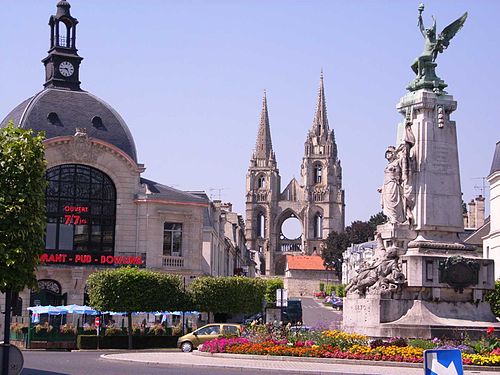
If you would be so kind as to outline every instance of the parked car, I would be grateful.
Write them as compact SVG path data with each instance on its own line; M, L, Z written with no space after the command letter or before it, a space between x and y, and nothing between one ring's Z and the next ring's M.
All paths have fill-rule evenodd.
M246 319L244 319L243 324L247 325L252 323L254 321L258 321L263 319L263 316L261 312L260 312L253 315Z
M180 337L177 343L177 347L181 349L181 351L186 352L190 352L194 349L198 348L203 343L218 337L225 335L240 335L241 330L242 326L238 324L222 323L215 323L206 325L190 333Z

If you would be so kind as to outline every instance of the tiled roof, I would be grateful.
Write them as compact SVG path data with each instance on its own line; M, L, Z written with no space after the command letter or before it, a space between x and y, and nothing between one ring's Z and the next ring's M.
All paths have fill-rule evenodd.
M326 269L323 263L323 259L319 256L313 256L315 255L308 256L288 255L286 256L287 262L287 269L292 270L326 270Z
M143 178L140 178L140 183L147 186L150 194L148 195L156 198L165 199L177 202L184 203L195 203L204 204L208 205L208 199L204 199L202 197L161 184L154 181Z

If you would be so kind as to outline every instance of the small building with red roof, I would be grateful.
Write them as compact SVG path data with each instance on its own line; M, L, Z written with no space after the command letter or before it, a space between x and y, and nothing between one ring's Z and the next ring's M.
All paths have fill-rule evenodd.
M288 291L289 298L290 297L312 296L314 293L319 291L319 286L321 282L326 283L339 283L336 273L332 270L327 270L323 263L323 259L318 255L286 255L286 265L284 282L284 286Z

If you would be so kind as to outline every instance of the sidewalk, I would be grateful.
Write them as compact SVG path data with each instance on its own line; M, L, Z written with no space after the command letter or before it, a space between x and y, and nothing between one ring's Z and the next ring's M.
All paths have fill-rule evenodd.
M313 374L317 375L328 374L345 375L349 374L378 375L420 375L424 373L422 364L379 362L309 358L283 357L274 357L250 355L212 354L196 352L191 353L171 352L142 352L111 354L105 354L100 357L107 360L138 362L193 367L228 368L239 369L244 368L259 371L268 370L281 371L293 374ZM464 375L491 375L495 372L498 372L498 368L482 369L475 367L465 371Z

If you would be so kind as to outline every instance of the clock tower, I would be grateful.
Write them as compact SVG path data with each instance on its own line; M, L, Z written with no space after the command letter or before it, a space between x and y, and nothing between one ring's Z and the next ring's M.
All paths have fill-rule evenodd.
M57 4L57 11L56 15L52 15L49 20L49 25L51 29L50 46L47 57L41 61L45 64L46 76L46 81L44 85L45 88L54 88L70 90L80 90L79 72L79 68L82 58L78 55L76 47L76 27L78 23L77 19L71 16L70 11L71 6L68 1L62 0Z

